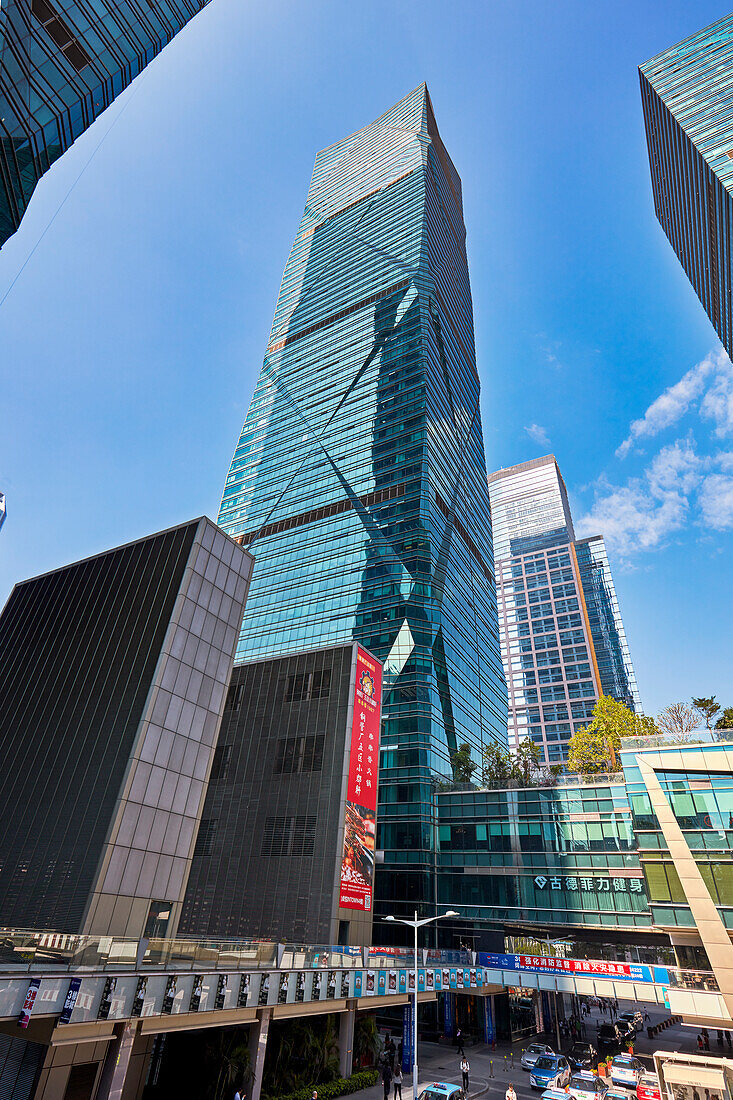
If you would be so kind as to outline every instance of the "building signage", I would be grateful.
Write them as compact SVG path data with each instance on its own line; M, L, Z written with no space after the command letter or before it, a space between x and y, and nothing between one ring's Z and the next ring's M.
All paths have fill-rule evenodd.
M558 957L546 956L512 955L480 953L480 958L483 966L495 969L542 973L592 976L642 982L653 982L655 979L649 966L624 962L611 961L568 959Z
M640 877L576 876L561 875L555 876L548 876L540 874L534 877L534 884L540 890L560 890L564 889L571 892L622 893L643 893L643 881Z
M75 978L70 981L69 987L62 1011L58 1021L59 1024L67 1024L69 1023L76 1004L81 984L81 979Z
M38 992L40 985L40 979L32 979L29 984L25 999L17 1022L21 1028L28 1028L33 1008Z
M382 685L382 667L361 648L357 646L356 673L345 816L344 842L340 882L339 907L371 912L375 851L376 829L377 787Z

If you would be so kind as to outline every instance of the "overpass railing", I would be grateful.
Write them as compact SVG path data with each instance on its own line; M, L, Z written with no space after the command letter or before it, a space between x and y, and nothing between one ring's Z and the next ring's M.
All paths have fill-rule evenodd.
M110 970L192 970L304 970L321 967L342 970L356 968L371 970L399 967L415 967L413 949L390 947L360 947L288 944L257 940L210 940L150 938L141 939L0 929L0 972L41 970L51 972L71 970L91 971ZM417 966L472 965L472 957L469 951L419 949Z

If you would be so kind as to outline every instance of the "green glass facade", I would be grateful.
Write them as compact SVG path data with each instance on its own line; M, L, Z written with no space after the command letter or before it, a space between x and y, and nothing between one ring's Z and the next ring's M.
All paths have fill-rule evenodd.
M651 920L625 784L621 781L585 785L446 793L437 795L439 846L439 902L458 910L478 930L492 927L591 929L650 928Z
M318 153L302 219L285 270L265 358L226 483L218 522L253 550L257 561L238 652L240 661L301 651L357 639L385 662L378 846L386 852L376 885L377 914L419 904L433 912L435 857L433 809L433 777L450 775L450 752L467 740L478 754L485 741L506 742L506 691L499 650L490 513L482 435L460 180L440 139L426 86L422 85L372 124Z
M728 15L641 65L640 82L656 215L727 352L733 355L733 316L730 236L733 216L733 15Z
M0 6L0 247L17 229L37 183L51 165L209 0L4 0Z
M684 746L685 764L704 768L700 773L678 766L679 749L667 749L670 760L669 769L657 772L657 777L709 892L726 926L733 930L733 774L725 771L726 761L721 759L721 771L715 771L715 758L725 754L729 746L723 743ZM655 815L634 753L622 752L621 756L633 817L633 826L636 835L654 923L663 927L694 928L695 922Z

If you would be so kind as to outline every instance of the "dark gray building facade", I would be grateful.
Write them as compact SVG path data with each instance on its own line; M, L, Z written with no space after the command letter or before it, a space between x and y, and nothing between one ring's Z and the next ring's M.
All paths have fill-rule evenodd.
M16 585L0 617L0 676L3 686L0 739L3 766L0 773L0 924L8 928L44 928L112 935L174 934L178 922L214 752L253 562L252 556L204 517Z
M224 938L244 936L304 943L370 944L371 912L340 907L339 879L344 848L345 808L353 722L357 643L353 643L241 664L233 670L179 929L183 935Z

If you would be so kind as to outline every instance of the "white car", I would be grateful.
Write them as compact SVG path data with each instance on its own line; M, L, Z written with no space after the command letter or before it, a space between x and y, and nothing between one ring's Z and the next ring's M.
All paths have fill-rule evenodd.
M645 1069L642 1063L631 1054L618 1054L612 1061L610 1073L611 1080L614 1085L619 1085L628 1088L636 1089L641 1074Z
M567 1094L573 1100L603 1100L608 1087L604 1081L592 1073L580 1072L572 1075L569 1083Z
M546 1044L535 1043L530 1045L522 1052L521 1059L521 1067L526 1070L532 1069L540 1057L546 1054L555 1054L554 1050Z

